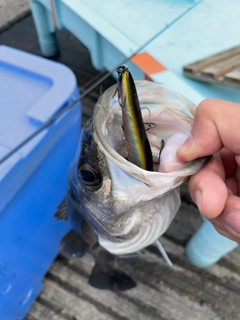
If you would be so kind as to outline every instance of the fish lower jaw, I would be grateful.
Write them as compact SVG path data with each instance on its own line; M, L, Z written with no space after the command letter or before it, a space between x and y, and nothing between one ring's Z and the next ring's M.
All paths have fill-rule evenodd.
M98 236L98 240L100 245L106 249L106 250L115 255L123 255L133 253L138 251L150 245L156 241L166 230L171 222L175 214L156 214L153 218L149 220L144 222L141 228L137 234L133 238L129 239L125 239L120 242L114 242L100 236Z

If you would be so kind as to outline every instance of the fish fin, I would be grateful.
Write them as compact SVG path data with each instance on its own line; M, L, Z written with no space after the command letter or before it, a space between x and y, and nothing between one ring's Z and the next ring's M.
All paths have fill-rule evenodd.
M73 258L78 258L83 257L86 252L88 248L88 247L87 243L72 230L69 233L64 236L60 243L60 251L68 256L72 257Z
M129 290L136 287L136 284L134 280L122 271L112 269L108 269L108 268L105 270L102 268L97 264L96 264L93 269L88 281L89 285L90 285L95 288L104 290L117 291L124 291Z
M159 240L158 238L155 242L156 245L163 258L171 268L173 265L167 253Z
M54 216L57 220L67 220L68 218L68 213L66 203L66 199L64 198L58 207L58 208Z

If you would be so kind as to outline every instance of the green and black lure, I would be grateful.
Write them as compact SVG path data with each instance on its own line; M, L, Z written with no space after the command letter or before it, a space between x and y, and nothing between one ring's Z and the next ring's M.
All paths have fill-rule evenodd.
M145 170L152 171L153 169L153 165L152 154L149 142L147 136L141 112L140 105L134 81L131 74L128 69L127 65L123 65L117 68L118 78L118 97L119 103L122 109L122 114L124 134L125 136L128 155L128 160L132 163L141 168Z

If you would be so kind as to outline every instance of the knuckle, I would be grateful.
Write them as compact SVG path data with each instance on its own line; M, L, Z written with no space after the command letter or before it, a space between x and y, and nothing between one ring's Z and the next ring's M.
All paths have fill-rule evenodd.
M197 108L197 113L203 115L209 114L210 110L215 106L216 102L216 100L212 98L208 98L206 99L205 99L201 102L200 103Z

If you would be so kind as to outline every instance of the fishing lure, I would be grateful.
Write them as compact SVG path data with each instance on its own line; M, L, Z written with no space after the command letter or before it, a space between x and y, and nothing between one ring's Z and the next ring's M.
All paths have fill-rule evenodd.
M117 87L118 91L118 100L122 110L123 128L126 141L126 145L128 154L128 160L132 163L145 170L152 171L153 167L152 154L145 127L143 120L138 97L136 89L133 78L126 65L122 65L117 69L118 75L118 83Z

